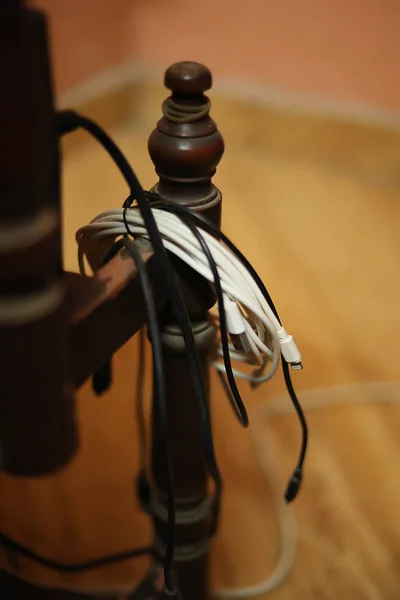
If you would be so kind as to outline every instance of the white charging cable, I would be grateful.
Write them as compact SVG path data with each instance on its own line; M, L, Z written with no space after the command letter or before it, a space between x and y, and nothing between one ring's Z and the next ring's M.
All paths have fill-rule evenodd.
M253 386L269 380L276 371L281 354L294 369L302 368L301 355L292 337L282 327L251 274L233 252L217 239L202 229L198 228L208 247L218 272L222 288L226 327L230 338L229 355L231 361L257 368L251 372L238 368L232 369L234 376L249 381ZM272 452L265 451L266 440L261 441L261 436L254 436L263 471L274 491L281 536L281 557L269 578L256 585L235 589L219 590L213 593L216 598L237 599L257 596L272 591L284 581L293 566L296 546L296 525L292 507L281 499L281 486ZM116 240L128 234L123 214L133 237L150 239L139 210L112 209L101 214L77 231L78 255L81 272L85 272L87 262L93 271L97 271ZM197 238L179 217L174 214L154 208L153 213L165 248L214 285L214 277L208 260ZM217 349L218 360L214 360L214 366L221 372L225 372L225 366L221 359L224 355L220 344ZM213 316L218 326L220 317L215 309ZM270 368L265 372L267 364Z
M198 228L208 246L220 276L226 319L226 324L233 346L230 356L231 360L257 366L257 370L251 373L238 368L233 370L234 375L247 380L254 385L267 381L275 373L281 354L294 369L302 368L301 355L293 339L280 324L250 273L235 255L222 243L200 228ZM93 270L97 270L109 249L116 240L127 233L124 217L124 209L114 209L105 212L94 218L91 223L79 229L76 235L80 268L85 272L85 257ZM179 258L210 282L214 284L214 278L208 260L195 236L177 215L158 209L152 210L166 249ZM149 239L140 211L132 209L125 212L125 217L133 236ZM225 367L219 359L214 364L218 370L224 371ZM265 367L270 364L270 369L265 374ZM221 348L217 352L221 356Z

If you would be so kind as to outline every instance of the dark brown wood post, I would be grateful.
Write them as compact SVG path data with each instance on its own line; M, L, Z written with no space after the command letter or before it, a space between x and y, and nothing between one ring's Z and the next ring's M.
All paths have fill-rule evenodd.
M167 406L171 435L173 473L177 500L177 544L175 562L180 592L185 600L204 600L209 596L208 567L208 555L210 528L210 505L207 501L208 480L198 408L194 399L193 383L189 373L186 349L182 335L168 310L161 315L167 394ZM149 139L149 152L160 180L152 190L170 201L184 205L202 213L219 226L221 218L221 194L211 181L224 150L224 143L215 123L209 115L210 101L204 94L212 85L211 73L205 66L191 62L173 64L165 73L165 86L173 92L163 104L163 115ZM179 275L200 357L205 385L209 390L209 366L211 353L215 338L215 329L209 322L207 311L215 301L207 284L179 261L174 261ZM165 474L163 470L162 449L157 408L154 402L152 429L152 466L155 491L153 504L157 541L162 546L166 520L165 497Z
M58 142L54 124L54 112L49 68L45 19L40 12L23 8L19 2L0 3L0 71L3 92L0 96L1 139L0 144L0 363L1 385L0 410L0 467L9 473L22 476L34 476L46 474L66 465L72 457L77 446L77 431L74 418L73 388L70 384L69 359L69 324L66 309L66 289L62 272L59 182L58 177Z

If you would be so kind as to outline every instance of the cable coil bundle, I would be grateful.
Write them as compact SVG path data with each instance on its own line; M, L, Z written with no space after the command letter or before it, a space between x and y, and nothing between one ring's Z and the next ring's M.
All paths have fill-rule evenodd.
M239 370L234 371L235 376L246 379L255 384L267 381L275 374L281 353L287 362L297 368L301 368L301 357L292 337L286 333L260 291L256 283L248 271L230 250L210 234L196 227L207 245L218 272L222 288L226 327L234 346L230 348L231 359L258 365L259 369L255 374L249 375ZM104 243L104 238L110 239L112 244L118 237L126 234L128 225L130 234L135 238L150 239L139 210L114 209L100 214L87 225L79 229L76 236L79 247L79 262L81 271L85 272L84 257L96 256L95 246ZM153 213L159 231L166 249L183 261L209 281L215 285L215 277L208 258L198 237L177 215L155 207ZM268 373L264 374L265 367L271 361L271 367ZM220 362L214 365L221 370ZM221 326L221 314L217 320ZM96 262L92 262L92 267L96 268ZM219 352L223 357L223 348Z
M155 194L147 194L151 201L151 211L164 247L211 283L214 287L218 302L218 315L215 319L220 329L220 338L217 354L224 359L213 362L222 377L225 389L233 403L236 414L243 425L248 426L248 416L234 377L246 379L254 386L267 381L275 374L281 355L285 381L302 426L303 440L298 463L288 486L285 497L288 502L294 499L300 486L307 442L307 429L304 416L292 385L288 365L295 369L302 369L301 355L292 337L283 328L275 307L264 285L254 269L231 241L208 221L183 206L167 203ZM85 256L94 271L101 263L104 252L112 247L119 238L151 239L138 205L132 206L130 197L122 209L114 209L102 213L77 231L78 256L81 272L85 273ZM252 374L231 366L232 360L257 366Z

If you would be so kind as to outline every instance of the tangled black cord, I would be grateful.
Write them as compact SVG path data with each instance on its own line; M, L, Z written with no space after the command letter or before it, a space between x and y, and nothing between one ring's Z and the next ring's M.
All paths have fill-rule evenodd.
M130 188L131 193L124 205L124 218L126 226L126 212L136 199L156 255L159 259L175 316L181 329L188 351L189 366L200 411L206 459L209 473L215 484L211 534L216 532L221 499L222 481L215 455L206 393L196 346L188 315L166 250L164 246L153 215L151 206L177 214L197 238L206 256L213 274L219 310L221 317L221 343L223 348L225 369L236 412L243 426L248 424L247 413L238 391L230 363L225 324L222 290L217 267L210 251L198 228L202 229L224 243L237 257L250 273L279 322L280 318L268 291L256 271L234 244L217 228L204 217L183 206L166 202L159 196L143 190L133 170L118 146L97 124L73 111L59 111L56 116L59 135L73 131L80 127L86 130L100 143L113 159ZM175 526L173 482L171 477L168 498L169 523L165 556L158 555L154 547L147 546L78 563L62 563L43 556L0 532L0 545L43 566L60 572L75 573L102 567L139 556L150 555L164 562L166 589L172 596L176 591L172 577L173 550L175 543ZM286 501L291 502L296 496L300 488L308 440L308 430L306 420L292 383L288 364L282 356L282 368L287 389L302 428L302 442L296 467L290 480L285 495ZM146 269L142 267L140 254L130 240L124 239L123 243L135 260L144 293L148 285ZM150 294L146 302L149 318L155 324L151 339L157 339L156 324L152 307L153 300ZM159 374L164 372L155 355L159 353L157 342L153 354L153 368ZM162 384L154 390L160 402L160 410L164 409ZM167 434L167 421L164 413L163 421L164 433ZM117 252L123 244L118 241L112 251ZM146 439L142 431L141 445ZM168 442L166 434L164 440L166 450Z
M139 250L135 244L125 235L124 244L136 264L138 274L140 281L146 309L150 339L153 349L153 377L154 397L157 401L161 424L160 431L164 448L163 458L166 475L168 521L167 528L167 539L164 563L165 584L170 593L175 591L175 586L172 581L172 570L176 537L176 508L174 487L168 429L167 403L165 389L165 374L163 360L161 338L158 322L157 313L152 292L151 283ZM128 236L133 236L126 218L126 208L124 212L124 221ZM139 475L143 477L143 472Z
M17 554L34 562L52 570L62 573L79 573L107 566L134 558L146 556L151 556L159 558L155 550L152 546L141 547L114 554L110 554L81 562L71 563L60 562L46 557L35 551L19 543L2 532L0 532L0 545L7 550Z
M203 380L200 359L187 309L177 282L175 271L172 267L169 256L165 248L146 195L131 166L119 148L106 132L91 120L78 114L74 111L61 111L57 113L58 133L62 134L82 128L95 138L103 147L114 161L126 181L130 191L130 195L124 205L126 211L135 199L136 200L146 227L155 254L161 267L161 274L168 292L173 314L180 328L187 349L188 365L192 379L195 399L198 405L203 436L205 457L209 474L214 482L217 498L221 498L222 481L215 454L214 444L212 435L206 388ZM164 561L166 589L170 594L175 591L172 584L168 585L171 580L171 572L166 569L166 562ZM168 537L167 544L170 549L173 544L173 540ZM217 508L213 520L217 521Z
M167 201L157 194L147 192L152 208L156 208L177 214L186 225L190 221L197 232L195 225L208 233L225 244L242 263L256 283L263 296L281 325L281 319L270 295L258 273L236 246L229 238L204 216L184 206ZM293 386L289 366L286 360L281 355L282 370L286 388L300 423L302 434L300 450L296 466L288 482L285 494L285 500L289 503L295 499L300 489L303 475L303 470L308 444L308 427L304 413ZM229 386L224 385L225 390L230 398L236 405L236 414L239 409L235 395L229 379ZM211 256L214 263L213 273L217 289L219 280L217 267ZM203 243L199 240L206 255L209 260L203 244L207 245L203 239ZM226 357L224 351L224 363Z
M236 246L229 238L202 215L184 206L166 200L159 195L152 192L145 192L152 207L177 215L185 225L189 227L193 234L199 242L208 261L213 275L218 303L218 309L220 313L221 343L223 350L223 358L228 381L222 380L227 395L240 422L246 426L248 421L246 410L237 387L231 365L225 322L225 312L220 279L217 267L208 246L198 229L202 229L226 245L242 263L251 275L280 324L280 317L271 297L258 273ZM284 497L288 503L295 499L300 489L303 475L303 470L308 444L308 428L305 416L293 386L288 363L282 355L281 360L283 376L288 393L300 423L302 434L301 444L298 459L294 470L288 482ZM126 222L126 212L124 218Z

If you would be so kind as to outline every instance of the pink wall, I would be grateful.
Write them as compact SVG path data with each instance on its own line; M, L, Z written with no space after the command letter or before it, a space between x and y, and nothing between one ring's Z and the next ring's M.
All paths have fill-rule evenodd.
M399 40L400 4L399 0L249 0L242 2L231 0L40 0L39 4L46 6L52 19L55 59L59 85L62 89L114 64L119 64L129 57L135 61L143 61L164 69L172 61L186 59L204 61L218 74L261 82L284 90L316 94L342 100L352 100L387 110L400 111L400 44Z
M33 0L27 3L39 7L45 10L49 17L52 52L52 60L57 91L64 91L111 67L123 64L132 50L132 45L127 34L127 21L131 19L133 8L133 0Z

